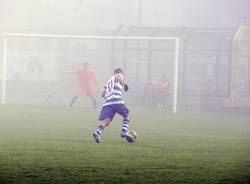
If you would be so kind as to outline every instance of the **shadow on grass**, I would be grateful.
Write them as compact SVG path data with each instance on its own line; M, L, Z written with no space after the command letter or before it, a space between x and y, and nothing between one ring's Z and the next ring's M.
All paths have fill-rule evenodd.
M7 184L7 179L5 177L1 176L0 177L0 184Z
M225 178L227 179L222 179L214 183L219 184L250 184L250 173L248 176L236 177L231 179Z

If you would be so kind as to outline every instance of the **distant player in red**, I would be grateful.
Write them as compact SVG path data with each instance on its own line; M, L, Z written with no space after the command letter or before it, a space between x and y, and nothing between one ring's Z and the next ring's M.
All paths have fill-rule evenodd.
M70 103L70 107L72 107L80 95L84 94L88 95L91 99L93 103L94 108L96 109L97 108L96 97L95 99L96 91L93 87L93 83L95 83L97 88L97 83L93 69L92 70L87 62L81 66L81 67L76 70L71 73L73 73L78 77L79 81L78 88L77 86L76 94L72 99Z
M158 90L158 106L161 107L166 108L167 106L167 101L169 90L169 83L166 76L164 75L159 83Z
M144 87L144 97L143 102L144 100L144 105L147 107L154 107L156 106L156 102L157 88L157 82L154 80L148 80Z

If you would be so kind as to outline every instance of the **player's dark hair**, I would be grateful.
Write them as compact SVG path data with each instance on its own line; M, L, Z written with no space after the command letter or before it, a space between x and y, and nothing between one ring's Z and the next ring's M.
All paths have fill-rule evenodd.
M114 70L114 74L123 74L123 70L120 68L118 68Z

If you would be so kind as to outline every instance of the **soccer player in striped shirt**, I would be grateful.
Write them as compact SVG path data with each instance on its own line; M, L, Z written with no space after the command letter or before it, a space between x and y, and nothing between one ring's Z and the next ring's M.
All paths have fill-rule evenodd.
M127 107L125 105L122 96L122 90L128 91L128 86L126 82L124 81L123 76L123 72L121 68L117 68L116 70L115 68L114 74L106 83L106 84L102 93L102 97L104 97L104 103L101 111L99 117L100 122L101 120L101 125L99 125L93 134L94 140L95 138L96 143L100 143L101 139L101 136L104 130L111 122L116 113L117 113L122 116L123 120L122 121L122 126L120 134L122 138L125 138L129 143L129 135L127 134L129 125L129 111Z

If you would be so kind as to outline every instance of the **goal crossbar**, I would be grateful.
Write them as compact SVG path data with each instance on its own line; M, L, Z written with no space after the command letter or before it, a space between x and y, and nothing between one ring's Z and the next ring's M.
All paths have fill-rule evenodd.
M87 35L62 35L44 34L34 34L16 33L3 33L3 36L6 37L10 36L11 37L38 37L55 38L59 38L76 39L96 39L113 40L177 40L180 38L176 37L158 37L148 36L150 37L144 36L105 36Z
M177 103L178 85L178 81L179 59L179 37L165 37L143 36L108 36L86 35L65 35L43 34L39 34L19 33L3 33L3 58L2 65L3 63L2 72L2 98L1 103L4 104L6 103L6 81L7 57L8 37L26 37L47 38L55 38L76 39L88 39L95 40L93 39L100 40L170 40L174 41L175 45L174 62L174 74L173 95L173 110L172 108L173 113L177 113Z

